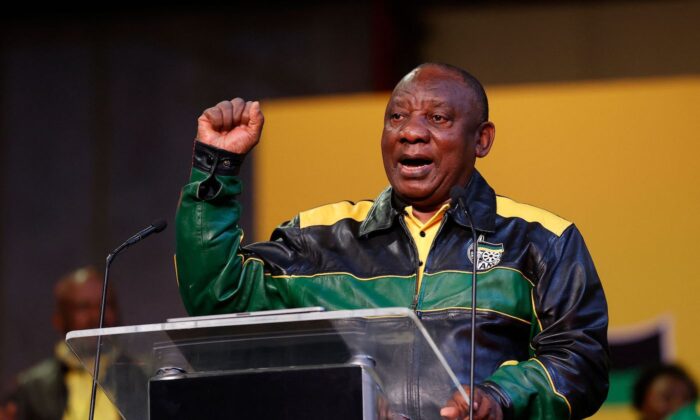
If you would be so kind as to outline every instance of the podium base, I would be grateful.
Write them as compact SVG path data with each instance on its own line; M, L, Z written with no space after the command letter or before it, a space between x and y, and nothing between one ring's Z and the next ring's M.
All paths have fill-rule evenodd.
M265 369L230 372L214 372L157 377L149 380L149 412L151 420L238 419L255 419L268 418L294 420L359 420L377 417L378 388L367 372L360 365L341 365L295 368Z

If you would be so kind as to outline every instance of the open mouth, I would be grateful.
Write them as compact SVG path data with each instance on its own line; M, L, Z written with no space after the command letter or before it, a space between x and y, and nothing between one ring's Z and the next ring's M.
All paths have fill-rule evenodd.
M401 175L407 178L422 178L428 175L431 171L433 167L433 160L425 157L404 157L399 159L398 164L399 162L398 168Z
M399 163L404 166L407 167L412 168L410 167L416 168L418 167L430 165L432 162L432 160L425 158L405 158L399 160Z

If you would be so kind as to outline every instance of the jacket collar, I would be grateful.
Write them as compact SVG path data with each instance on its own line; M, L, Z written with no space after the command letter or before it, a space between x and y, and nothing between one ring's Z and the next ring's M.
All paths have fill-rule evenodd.
M476 230L491 233L495 232L496 202L496 196L494 191L476 169L474 170L463 196L463 202L467 206L475 226ZM470 223L464 210L458 202L448 210L448 214L460 225L466 228L470 228Z
M474 170L466 189L463 201L468 207L476 229L483 232L494 232L495 226L496 204L496 197L495 193L478 171ZM396 220L396 216L403 213L403 207L393 199L392 187L387 187L375 201L367 216L360 226L359 235L363 237L375 231L389 229ZM466 228L471 226L460 204L455 204L446 212L458 224Z
M375 231L384 230L391 227L397 215L402 213L403 209L399 210L396 209L392 202L392 187L387 187L379 196L375 201L370 210L367 216L360 226L359 235L364 237Z

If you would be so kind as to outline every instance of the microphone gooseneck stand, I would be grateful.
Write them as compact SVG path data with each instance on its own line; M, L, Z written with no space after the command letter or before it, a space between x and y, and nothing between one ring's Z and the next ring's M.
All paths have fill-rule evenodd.
M148 236L154 233L158 233L162 231L167 227L167 223L163 220L157 220L146 228L140 231L131 237L114 250L107 256L100 307L99 320L99 329L102 329L104 324L104 312L106 304L106 299L108 287L109 270L112 262L119 253L130 246L137 243ZM100 333L97 338L97 344L93 372L93 376L89 414L89 420L94 420L94 415L97 385L98 378L100 367L100 360L101 352L102 336Z
M465 189L456 185L451 191L451 195L453 202L457 202L462 208L469 222L472 235L472 261L473 267L472 274L471 297L471 325L470 348L470 367L469 390L469 419L472 420L474 407L472 403L474 400L474 379L475 357L475 332L477 285L478 255L478 239L473 221L468 208L463 201L463 197Z

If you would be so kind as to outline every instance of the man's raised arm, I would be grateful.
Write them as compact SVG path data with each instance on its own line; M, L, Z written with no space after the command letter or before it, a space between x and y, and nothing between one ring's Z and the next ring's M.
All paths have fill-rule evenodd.
M259 141L262 131L264 119L259 102L247 102L239 97L229 101L224 101L204 111L198 119L198 129L194 148L193 165L189 181L182 190L176 218L176 265L180 293L189 315L199 315L279 308L284 306L284 294L274 282L265 281L265 266L262 258L245 251L241 246L243 233L238 224L240 218L241 208L236 198L240 194L242 186L238 173L244 157ZM282 240L277 244L271 243L269 248L287 247L293 250L295 246Z

